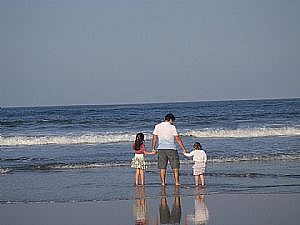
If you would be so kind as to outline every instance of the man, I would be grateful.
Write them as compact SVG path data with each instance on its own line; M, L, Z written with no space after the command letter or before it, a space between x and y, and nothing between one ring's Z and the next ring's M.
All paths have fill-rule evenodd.
M175 185L180 185L179 180L179 169L180 165L178 152L176 148L175 139L182 150L183 153L186 153L186 150L182 141L177 132L176 128L173 124L175 120L174 114L167 114L165 117L165 121L160 123L156 125L153 132L152 143L152 152L155 153L156 151L156 145L158 141L158 168L160 169L160 173L161 183L163 187L166 183L166 169L169 161L172 168L175 182Z

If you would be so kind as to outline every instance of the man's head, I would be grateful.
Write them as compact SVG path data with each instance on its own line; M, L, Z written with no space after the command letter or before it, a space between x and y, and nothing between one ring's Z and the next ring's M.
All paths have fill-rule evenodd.
M171 113L167 114L165 117L165 121L172 122L176 121L175 120L175 116Z

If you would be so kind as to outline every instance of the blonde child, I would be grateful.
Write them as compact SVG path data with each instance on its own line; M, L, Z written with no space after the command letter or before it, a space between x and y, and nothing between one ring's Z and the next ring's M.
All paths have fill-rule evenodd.
M193 160L195 163L193 167L193 174L195 177L195 185L198 186L199 184L199 177L201 180L201 184L203 188L205 185L204 179L204 175L207 158L207 156L205 152L202 148L201 144L199 142L195 142L193 146L193 151L192 151L189 153L184 153L185 156L189 157L193 157Z
M135 184L138 185L139 185L139 177L141 181L141 185L144 185L145 182L144 171L145 170L147 166L144 158L144 154L147 154L152 155L152 153L151 152L147 152L144 143L144 134L142 133L138 133L136 136L136 138L134 144L133 143L132 148L135 152L134 158L133 158L131 163L131 167L136 169Z

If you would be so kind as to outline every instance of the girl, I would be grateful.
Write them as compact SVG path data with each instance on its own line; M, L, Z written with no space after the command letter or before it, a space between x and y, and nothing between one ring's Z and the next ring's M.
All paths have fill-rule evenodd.
M204 179L204 177L205 167L207 159L207 156L205 152L202 148L201 144L199 142L195 142L193 146L193 151L192 151L189 153L184 153L185 156L189 157L193 157L193 160L195 163L193 167L193 174L195 177L195 185L198 186L199 184L199 178L200 176L202 188L203 187L205 186Z
M145 178L144 177L144 170L147 168L146 163L144 158L144 154L152 154L151 152L147 152L144 143L144 134L142 133L138 133L136 136L136 138L134 144L133 143L132 148L135 152L135 155L133 159L132 158L131 166L132 168L136 168L136 172L135 181L136 185L139 185L139 178L141 178L141 185L144 185Z

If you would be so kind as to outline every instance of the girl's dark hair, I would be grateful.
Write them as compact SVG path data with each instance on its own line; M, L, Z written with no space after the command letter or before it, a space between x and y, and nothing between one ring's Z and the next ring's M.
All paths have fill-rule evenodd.
M202 147L200 143L199 142L195 142L193 146L193 149L202 150Z
M136 136L134 147L135 150L140 150L140 146L143 144L144 140L144 134L142 133L138 133Z

